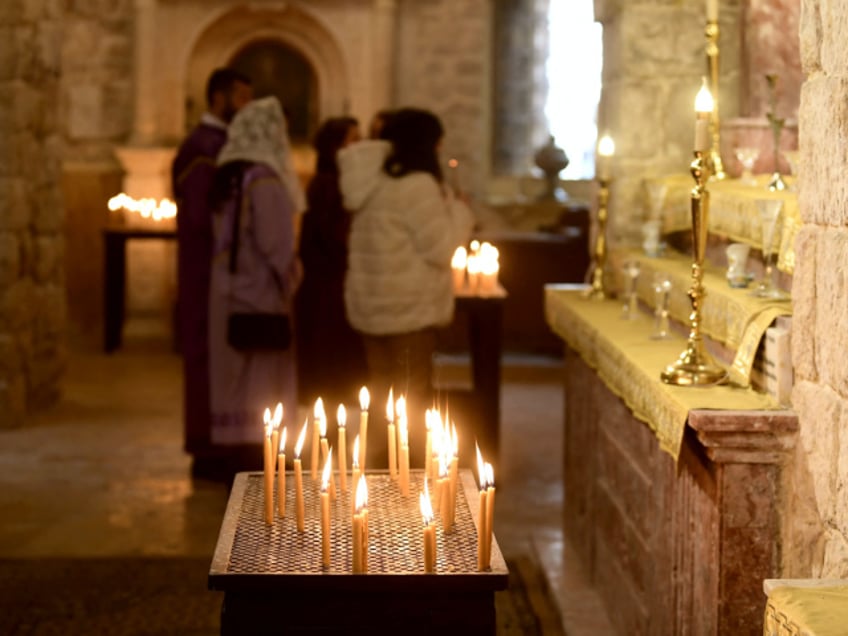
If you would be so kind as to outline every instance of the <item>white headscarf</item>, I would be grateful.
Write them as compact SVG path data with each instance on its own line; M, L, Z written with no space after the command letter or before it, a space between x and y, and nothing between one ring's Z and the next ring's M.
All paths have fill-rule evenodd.
M305 197L293 165L290 141L288 137L286 121L278 99L272 96L251 101L237 113L228 127L227 140L217 159L218 165L240 160L261 163L271 168L279 177L294 202L296 214L306 209Z

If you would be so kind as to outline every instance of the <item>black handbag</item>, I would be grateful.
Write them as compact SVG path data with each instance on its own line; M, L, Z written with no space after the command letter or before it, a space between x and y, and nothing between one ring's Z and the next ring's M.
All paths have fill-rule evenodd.
M274 351L287 350L291 344L291 327L289 315L263 312L230 312L227 323L227 342L233 348L240 351ZM229 269L230 274L234 274L236 269L238 249L240 238L241 214L249 199L242 194L242 182L240 178L236 199L241 202L236 207L233 221L232 244L230 252Z

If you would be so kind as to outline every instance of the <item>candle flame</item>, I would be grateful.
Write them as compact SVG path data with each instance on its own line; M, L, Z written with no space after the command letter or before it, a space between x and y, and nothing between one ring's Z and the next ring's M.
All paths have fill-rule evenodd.
M287 437L287 427L283 427L282 432L280 438L279 450L279 454L285 454L285 449Z
M475 239L476 240L472 240L470 244L471 252L475 254L479 251L480 247L480 243L479 241Z
M705 76L702 80L702 85L695 98L695 109L698 114L708 114L712 112L714 108L714 102L713 97L708 87Z
M355 438L353 446L352 465L354 468L358 468L359 464L358 462L359 452L360 438L358 433Z
M448 166L453 169L457 168L458 166L458 160L454 158L450 158L448 161Z
M322 480L321 491L323 492L327 490L331 476L332 472L332 448L330 448L328 454L326 462L322 472Z
M406 400L405 396L401 395L397 400L395 405L396 413L398 419L406 418Z
M389 422L394 422L394 407L393 392L393 388L390 387L386 407L386 417Z
M357 513L367 506L368 500L368 493L366 480L364 475L361 475L356 487L355 502L355 509Z
M337 418L338 426L342 428L346 426L346 411L344 405L340 404L337 410Z
M275 408L272 421L273 421L274 428L278 428L282 421L284 412L282 403L278 402Z
M449 455L443 452L438 456L438 471L439 477L444 478L449 477L449 466L450 462Z
M295 449L295 456L298 460L300 458L305 439L308 426L308 417L304 422L302 429L296 441Z
M428 489L427 480L425 477L424 486L424 491L419 494L419 503L424 525L429 526L433 519L433 512Z
M466 268L468 256L466 248L464 246L460 246L456 248L451 261L451 267L454 269L459 269L461 270Z
M359 398L360 406L362 411L367 411L369 407L370 403L370 394L367 388L364 385L360 390L359 394Z
M486 483L488 487L494 487L495 484L494 479L493 467L490 463L486 462L484 467L486 476Z
M605 157L611 157L615 152L615 144L612 138L608 135L604 135L599 139L597 150L599 155Z
M458 456L458 438L457 431L455 423L452 423L451 439L452 443L452 449L454 457Z
M473 254L468 257L466 267L469 274L477 274L481 272L482 263L479 254Z
M152 218L156 221L176 217L177 209L175 203L169 199L164 198L158 201L152 198L135 199L122 192L115 196L110 198L107 204L109 210L114 212L122 209L134 213L138 214L143 218Z
M486 471L485 464L482 457L479 447L479 445L475 442L477 460L478 476L478 481L480 489L484 489L486 486Z
M316 400L313 410L313 417L316 419L326 419L326 415L322 398L318 397Z
M263 422L267 430L268 425L271 423L271 413L270 409L266 407L263 414Z

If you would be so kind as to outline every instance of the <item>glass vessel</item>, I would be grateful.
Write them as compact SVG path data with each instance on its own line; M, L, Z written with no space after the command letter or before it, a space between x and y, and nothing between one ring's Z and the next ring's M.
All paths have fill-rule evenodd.
M655 304L654 327L651 337L653 339L661 340L670 338L669 331L669 312L668 308L671 285L670 274L659 272L654 274L653 285L655 296Z
M776 299L787 299L788 295L774 285L774 278L773 253L775 249L775 239L778 235L777 229L780 215L783 205L783 201L776 199L758 199L756 203L760 214L762 233L763 275L751 295L761 298Z
M734 150L734 154L742 166L743 170L740 176L741 181L748 185L756 185L756 180L753 174L753 167L759 156L760 152L758 148L746 147L739 147Z
M638 319L638 298L636 289L637 285L637 280L640 273L640 262L635 260L629 260L624 262L623 269L626 279L625 303L622 308L622 317L626 320L634 320Z

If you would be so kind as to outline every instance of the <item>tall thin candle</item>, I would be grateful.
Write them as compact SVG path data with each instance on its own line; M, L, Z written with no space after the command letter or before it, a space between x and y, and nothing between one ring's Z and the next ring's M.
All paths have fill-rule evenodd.
M486 522L487 535L486 544L486 565L489 566L491 562L491 550L493 539L493 525L495 501L495 485L492 465L486 461L485 465L487 489Z
M278 514L281 518L285 518L286 508L286 459L285 450L287 435L287 428L283 426L280 438L280 443L278 451L277 478L277 508Z
M424 487L424 491L419 494L419 502L423 520L424 567L425 573L432 573L435 569L436 553L435 532L435 528L433 524L433 512L431 507L426 475L425 474Z
M394 419L395 416L393 396L393 391L390 387L386 410L386 416L388 421L387 434L389 472L391 479L397 479L397 474L396 437Z
M359 480L360 472L359 461L360 437L358 434L354 440L352 458L352 469L351 484L354 495L351 499L352 505L352 511L356 511L356 503L355 494L357 485Z
M327 421L322 407L321 416L319 420L319 434L321 449L321 461L326 463L327 459L329 456L329 446L327 436ZM335 479L331 471L329 478L329 493L332 500L336 499Z
M274 485L272 437L273 426L270 409L266 408L263 415L265 430L264 443L263 464L264 488L263 492L264 508L263 506L265 523L269 525L273 524L273 489Z
M313 431L311 453L311 463L310 467L312 480L318 480L320 438L320 417L324 412L323 401L319 396L315 403L313 411Z
M294 465L296 498L296 523L298 532L304 533L304 502L301 454L308 428L308 419L306 419L296 442L294 452Z
M332 453L330 450L323 470L320 494L321 510L322 546L322 567L329 570L330 564L330 504L329 481L332 474Z
M368 411L370 404L370 393L364 385L360 390L359 395L360 409L361 407L360 418L360 426L359 435L361 440L361 444L358 456L358 461L361 471L365 471L367 452L367 443L368 423L369 415ZM356 487L355 482L351 488Z
M399 460L399 485L402 496L409 496L409 457L408 434L408 423L406 409L406 399L402 396L397 402L398 428Z
M478 566L478 571L485 571L488 567L488 562L486 558L486 547L488 536L487 522L488 518L487 506L488 492L486 481L486 473L485 464L483 460L478 447L476 448L477 458L479 489L478 526L478 540L477 544Z
M347 458L346 435L346 413L344 405L340 404L337 411L338 435L339 457L339 470L340 488L342 492L347 492Z

